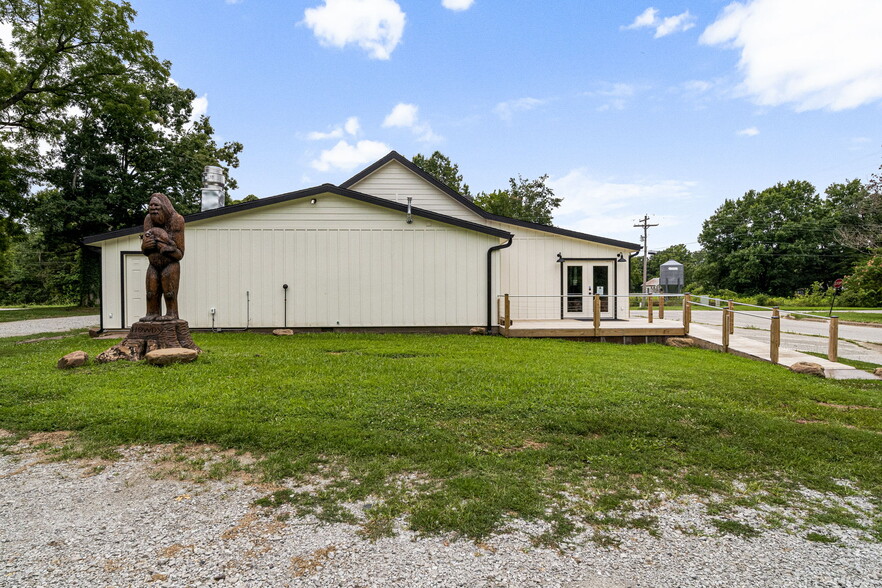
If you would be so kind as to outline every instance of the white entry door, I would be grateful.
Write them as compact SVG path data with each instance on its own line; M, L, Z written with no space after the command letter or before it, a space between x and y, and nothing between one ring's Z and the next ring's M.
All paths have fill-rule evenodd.
M128 328L146 314L146 303L145 292L146 272L149 262L145 255L139 253L124 255L124 281L123 285L124 293L124 328Z
M614 318L613 311L615 304L615 299L608 296L616 293L612 290L614 282L613 277L614 262L599 261L585 262L564 262L563 287L564 291L563 314L564 318L593 318L593 295L600 294L600 318Z

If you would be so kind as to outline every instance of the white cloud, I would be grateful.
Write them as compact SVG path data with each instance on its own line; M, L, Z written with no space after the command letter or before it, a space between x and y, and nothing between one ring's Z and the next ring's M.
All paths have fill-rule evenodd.
M352 136L356 136L360 130L360 123L358 117L349 117L343 125L338 125L334 127L329 131L325 132L314 131L309 133L306 137L310 140L317 140L340 139L346 134Z
M403 127L408 128L413 126L417 123L418 117L418 108L415 104L400 103L395 106L390 114L386 116L383 123L383 127Z
M644 12L637 16L631 24L622 28L628 29L632 29L648 27L652 27L657 21L658 10L652 7L648 7Z
M827 109L835 111L853 108L882 99L882 53L879 49L878 23L882 20L882 2L876 0L754 0L749 2L733 2L726 7L720 17L704 31L700 38L700 43L740 50L739 68L744 78L740 89L759 104L770 106L793 104L797 111Z
M0 41L5 49L11 51L16 61L21 61L21 52L12 46L13 38L13 28L11 23L4 22L0 22Z
M400 42L402 37L406 19L405 14L395 0L325 0L323 5L305 10L303 22L309 27L322 45L343 48L350 44L355 44L367 52L371 59L387 60Z
M690 80L682 84L682 89L689 94L703 94L711 90L714 86L714 84L710 82L702 80Z
M688 10L678 15L661 18L658 17L659 11L653 7L649 7L644 12L637 16L633 22L629 25L621 27L624 30L629 30L643 28L655 28L655 38L660 38L677 32L681 32L694 28L696 19Z
M664 202L666 206L673 208L673 203L690 200L697 183L688 181L674 180L650 181L642 180L627 182L592 177L584 168L578 168L559 178L552 178L547 182L557 197L563 197L561 207L554 213L555 224L588 233L626 236L627 240L633 240L635 211L651 210L658 207L659 202ZM680 223L676 216L667 216L664 225L670 227Z
M0 42L2 42L5 48L10 49L13 38L12 31L12 24L5 22L0 22Z
M549 184L555 192L556 196L565 198L559 211L563 214L598 209L602 211L631 206L636 203L657 198L676 199L688 197L695 186L695 182L675 180L653 181L620 182L608 180L600 180L593 177L584 169L577 168L560 178L550 178Z
M494 111L502 120L510 121L515 113L529 111L545 103L547 101L528 97L500 103L495 106Z
M756 127L750 127L737 131L736 135L743 136L752 137L760 134L760 130Z
M463 11L469 9L473 4L474 0L442 0L443 7L454 11Z
M596 109L600 112L610 110L622 110L626 107L628 99L633 97L637 91L637 87L633 85L624 83L616 83L612 84L607 84L604 89L586 93L587 96L594 97L600 97L604 99L604 103Z
M357 135L360 130L360 125L359 121L357 117L349 117L344 124L344 129L346 133L353 136Z
M194 122L207 113L208 105L208 99L207 94L203 94L201 97L197 97L192 101L192 105L193 109L191 114L190 121Z
M402 103L398 103L393 109L385 118L382 126L385 128L405 128L410 129L417 138L418 141L425 142L440 142L443 138L434 133L429 123L420 120L418 107L414 104Z
M231 5L233 5L241 3L244 0L225 0L226 4Z
M333 139L339 139L344 136L344 132L342 127L334 127L331 131L325 132L316 131L310 132L307 136L308 139L313 141Z
M673 33L687 31L695 26L695 17L691 15L687 10L679 15L663 18L656 28L655 38L663 37Z
M374 141L366 140L359 141L353 145L342 139L335 146L330 149L322 151L318 159L312 161L310 165L315 169L324 172L334 169L347 171L379 159L387 154L391 149L383 143Z

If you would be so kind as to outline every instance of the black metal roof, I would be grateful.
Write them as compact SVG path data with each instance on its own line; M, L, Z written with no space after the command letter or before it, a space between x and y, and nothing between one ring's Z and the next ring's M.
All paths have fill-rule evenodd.
M405 213L407 212L407 205L329 184L319 186L210 210L185 216L185 222L193 222L230 214L233 214L261 207L330 193ZM506 239L512 237L511 233L482 224L465 220L416 207L411 207L411 213L415 216ZM141 225L90 236L81 240L86 245L106 240L140 233L143 229Z

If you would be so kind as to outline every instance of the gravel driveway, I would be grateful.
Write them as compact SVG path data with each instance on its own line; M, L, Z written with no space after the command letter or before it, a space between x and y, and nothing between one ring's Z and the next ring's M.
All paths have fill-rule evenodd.
M100 318L97 314L89 316L81 316L43 319L35 319L0 323L0 337L22 336L42 333L61 332L77 329L86 329L100 324Z
M686 498L667 501L649 514L659 517L659 538L639 529L615 532L619 547L602 546L592 540L590 530L558 549L536 548L531 541L544 528L513 520L509 532L478 543L447 537L420 537L400 527L396 536L372 542L360 536L358 525L324 524L311 517L299 518L281 510L264 511L251 503L276 489L235 478L211 482L181 481L160 468L174 451L169 446L125 448L118 462L48 462L35 446L58 443L58 433L40 434L0 455L0 587L219 586L471 587L528 586L586 588L661 587L882 586L882 545L859 530L819 526L811 529L839 539L834 545L805 540L807 529L787 524L751 540L718 533L700 500ZM741 510L727 517L760 528L757 511Z

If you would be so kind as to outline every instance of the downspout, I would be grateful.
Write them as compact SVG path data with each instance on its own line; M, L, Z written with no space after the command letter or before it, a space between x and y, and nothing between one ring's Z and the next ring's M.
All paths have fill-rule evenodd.
M628 290L630 290L630 268L631 266L630 261L640 253L641 248L634 252L630 254L629 253L628 262L628 272L629 280L628 278L629 285ZM641 294L642 292L643 286L641 283Z
M489 248L487 254L487 293L488 297L487 304L487 323L486 330L487 334L490 334L492 327L493 299L492 298L492 252L503 249L511 246L513 241L514 235L510 235L506 243L500 244Z

